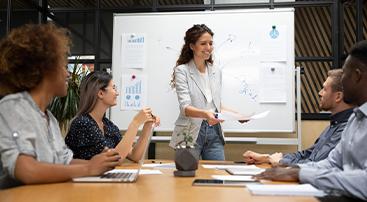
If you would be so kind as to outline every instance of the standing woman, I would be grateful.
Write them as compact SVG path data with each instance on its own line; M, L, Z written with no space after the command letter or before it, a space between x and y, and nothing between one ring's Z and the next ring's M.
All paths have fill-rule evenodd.
M221 127L220 120L215 117L215 113L224 110L221 104L221 71L213 63L212 55L213 49L213 33L205 24L200 25L195 25L186 31L184 39L185 43L182 48L181 53L176 63L172 77L171 84L177 93L180 110L179 116L175 123L175 127L171 138L170 146L174 148L184 138L179 134L186 133L191 134L196 145L195 147L203 160L225 160L224 149L224 135Z
M159 125L159 118L152 115L152 110L147 107L139 111L130 124L124 136L122 136L118 127L105 117L106 110L116 105L116 100L118 93L111 75L106 72L100 71L95 71L87 75L83 80L80 87L80 101L79 110L75 119L72 121L70 129L64 141L74 153L74 158L86 159L90 159L95 155L101 152L105 148L115 148L119 153L123 161L126 158L136 162L140 160L144 152L145 145L148 143L153 125ZM142 134L134 148L133 145L139 126L144 124Z
M68 181L75 177L98 175L112 169L119 164L120 155L112 149L103 151L89 161L77 159L73 159L72 151L67 148L61 134L57 120L47 108L51 101L57 96L65 96L67 92L68 79L69 75L66 69L69 46L71 42L67 30L51 24L34 25L30 24L13 29L0 43L0 95L4 96L0 102L0 189L7 188L23 184L29 184L50 183Z

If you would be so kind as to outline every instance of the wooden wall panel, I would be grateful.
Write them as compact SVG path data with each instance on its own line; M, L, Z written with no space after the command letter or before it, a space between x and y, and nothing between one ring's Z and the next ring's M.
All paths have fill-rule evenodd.
M329 7L306 7L302 8L296 8L295 13L295 54L299 57L328 57L332 56L331 33L331 16ZM331 62L296 62L296 65L304 68L304 73L301 77L302 113L319 113L318 101L319 103L319 97L318 93L322 87L324 81L327 76L327 72L331 66Z
M330 7L305 7L303 8L296 8L295 13L295 54L299 57L329 57L333 55L332 51L331 36L331 22ZM295 64L298 66L304 67L304 73L301 78L302 108L302 113L319 113L318 100L318 93L321 88L323 83L327 76L327 72L331 67L331 62L302 62L300 61ZM343 35L344 39L344 53L346 54L356 42L356 16L355 1L350 1L344 4L344 31ZM364 3L364 15L363 20L364 34L364 38L367 39L367 0Z

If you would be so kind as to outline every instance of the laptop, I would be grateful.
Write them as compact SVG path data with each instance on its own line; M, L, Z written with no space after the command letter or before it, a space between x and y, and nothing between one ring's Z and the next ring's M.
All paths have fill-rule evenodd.
M149 135L147 145L145 146L143 154L141 158L138 163L138 169L134 172L124 170L116 169L106 172L100 176L87 177L83 177L73 178L72 181L75 182L107 182L128 183L132 183L137 181L140 171L143 165L145 155L149 146L151 137L153 133L154 127L152 127L152 129Z

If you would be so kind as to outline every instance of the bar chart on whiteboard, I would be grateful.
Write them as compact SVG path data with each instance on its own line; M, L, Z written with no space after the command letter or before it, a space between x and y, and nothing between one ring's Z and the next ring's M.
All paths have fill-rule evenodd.
M147 94L146 89L146 76L140 75L123 75L121 79L121 84L122 88L121 93L121 110L139 110L144 106L146 105Z

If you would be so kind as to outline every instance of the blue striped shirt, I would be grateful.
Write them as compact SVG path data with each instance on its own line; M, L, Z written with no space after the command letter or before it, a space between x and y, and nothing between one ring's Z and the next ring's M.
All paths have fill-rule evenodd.
M354 113L352 114L342 135L341 141L325 160L316 163L312 162L305 164L298 164L301 168L299 174L300 182L305 183L309 183L320 189L330 192L354 197L365 200L367 200L367 118L367 102L361 106L354 109Z

